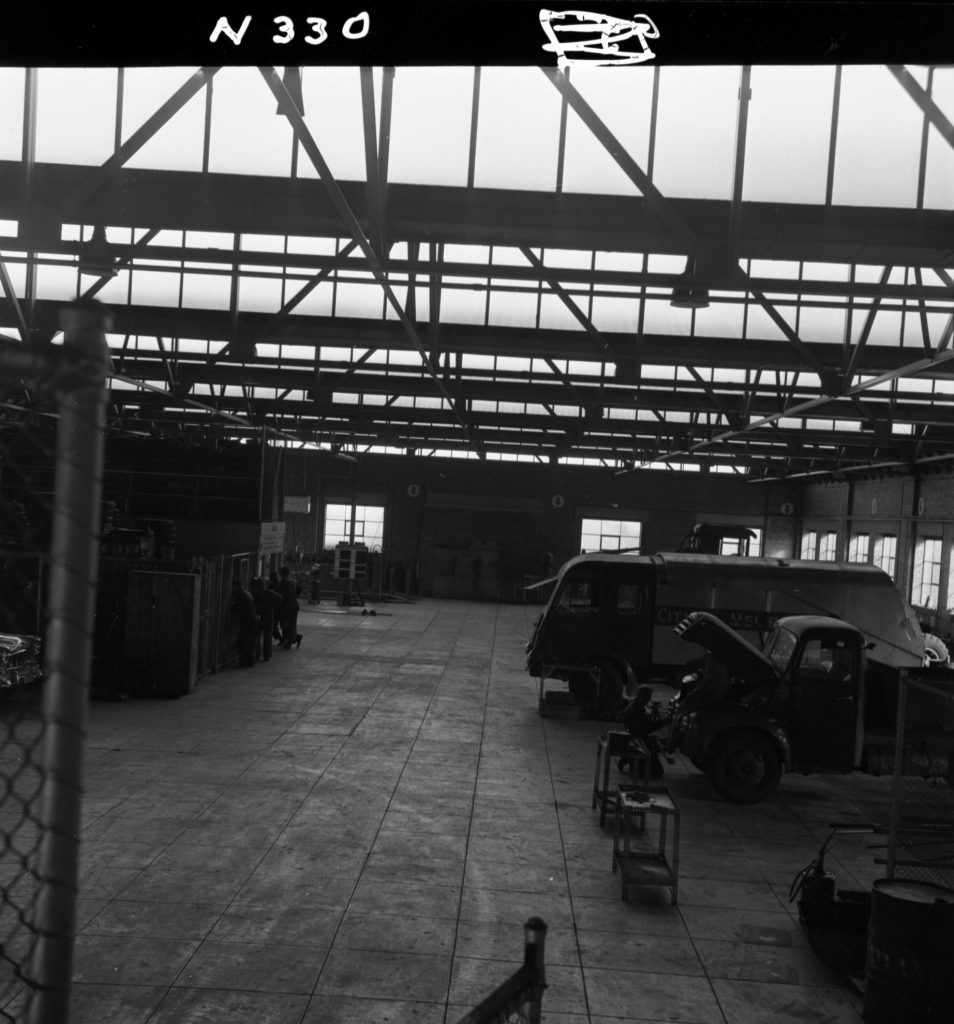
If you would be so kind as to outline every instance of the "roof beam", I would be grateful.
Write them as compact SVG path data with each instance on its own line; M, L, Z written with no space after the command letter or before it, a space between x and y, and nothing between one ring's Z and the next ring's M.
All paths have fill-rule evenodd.
M373 73L371 67L361 67L360 73L365 155L367 182L367 200L370 240L379 260L383 261L386 256L383 207L384 179L387 170L382 165L379 156L374 94Z

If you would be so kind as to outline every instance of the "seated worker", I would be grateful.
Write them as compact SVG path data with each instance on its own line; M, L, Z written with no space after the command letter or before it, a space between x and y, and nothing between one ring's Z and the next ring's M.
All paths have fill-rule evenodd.
M648 709L653 696L653 689L645 684L637 688L635 697L626 705L619 718L632 737L642 740L650 753L650 778L657 779L663 776L664 770L660 756L659 742L654 734L660 730L668 727L668 723L655 721L650 714ZM618 765L621 771L632 767L634 759L625 757L619 759Z

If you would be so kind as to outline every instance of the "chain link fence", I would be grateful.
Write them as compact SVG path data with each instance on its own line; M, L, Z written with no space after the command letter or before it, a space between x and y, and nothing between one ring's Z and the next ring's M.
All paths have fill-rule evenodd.
M26 1024L64 1024L68 1017L78 866L82 758L91 653L100 520L107 316L104 307L94 304L65 307L61 314L64 344L0 342L0 1020Z
M954 731L954 678L939 679L936 683L904 677L901 681L899 692L896 749L901 755L895 757L888 833L886 877L942 886L954 890Z

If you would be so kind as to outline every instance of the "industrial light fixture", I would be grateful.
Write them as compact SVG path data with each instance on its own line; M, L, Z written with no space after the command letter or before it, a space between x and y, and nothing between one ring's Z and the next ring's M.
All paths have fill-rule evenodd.
M112 247L108 241L105 227L97 224L93 229L92 237L87 242L81 242L79 246L78 269L80 274L102 277L115 277L118 273L116 262L112 255Z
M695 255L690 255L687 259L686 269L680 277L679 283L673 288L670 303L674 308L691 309L705 308L709 306L709 292L707 287L696 283L697 259Z

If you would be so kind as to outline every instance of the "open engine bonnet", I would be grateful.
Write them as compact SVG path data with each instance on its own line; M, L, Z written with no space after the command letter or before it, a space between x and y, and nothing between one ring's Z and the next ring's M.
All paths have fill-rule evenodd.
M724 664L732 675L743 677L753 686L766 681L776 675L775 666L766 656L742 636L713 614L701 611L691 613L673 629L681 639L701 645Z

